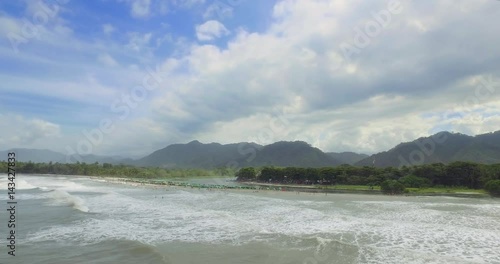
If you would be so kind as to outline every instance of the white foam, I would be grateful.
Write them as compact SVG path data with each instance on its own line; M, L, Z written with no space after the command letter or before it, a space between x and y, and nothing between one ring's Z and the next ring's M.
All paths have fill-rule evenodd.
M86 206L84 201L82 198L72 195L65 191L61 190L55 190L48 193L47 197L52 199L51 205L67 205L72 207L80 211L85 212L89 212L89 208Z
M100 196L85 196L85 207L89 206L99 217L90 216L86 220L63 226L56 226L30 235L28 240L34 243L53 239L82 243L95 243L110 239L129 239L151 244L174 241L218 243L237 243L253 241L266 241L270 243L278 237L283 236L300 239L318 237L319 249L334 240L360 248L360 263L386 263L467 263L500 262L497 250L500 246L500 229L497 224L500 217L500 204L494 202L476 205L460 200L456 203L442 203L425 200L358 202L321 201L317 203L306 200L291 200L253 195L246 193L201 192L187 189L157 189L141 189L137 193L123 187L114 187L114 191ZM451 207L458 210L440 210L440 208ZM330 200L344 196L328 196ZM386 199L401 199L396 197Z
M19 179L19 177L16 177L13 182L15 183L15 189L20 190L25 190L38 188L38 186L36 186L30 183L23 179ZM12 181L10 181L6 179L2 179L0 182L0 187L2 190L6 190L11 182Z
M42 177L41 177L36 180L32 180L38 184L38 186L45 187L49 189L55 189L67 191L88 191L92 190L89 187L82 184L77 183L71 180L68 180L65 178Z
M21 193L17 195L16 194L16 199L19 200L33 200L46 199L46 197L42 194L35 194Z

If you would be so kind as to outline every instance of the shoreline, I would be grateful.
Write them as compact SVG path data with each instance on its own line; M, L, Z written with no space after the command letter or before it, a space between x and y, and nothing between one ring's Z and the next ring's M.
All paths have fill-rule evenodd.
M128 184L132 186L165 186L207 189L236 190L271 191L282 191L308 193L317 193L328 194L326 193L353 194L384 195L379 189L369 189L363 188L357 189L346 187L327 186L321 187L314 185L281 184L273 183L247 182L238 182L240 185L235 186L189 183L187 179L198 179L219 178L214 176L200 176L186 177L164 178L151 179L145 178L131 178L111 176L74 175L53 174L23 174L27 176L36 175L44 176L65 177L87 178L95 180L101 180L109 182ZM426 191L415 191L416 188L409 188L409 192L396 196L415 196L428 197L437 196L463 198L495 198L486 193L474 192L468 192L467 190L455 191L451 188L443 188L443 190L424 192ZM226 177L230 179L235 177ZM437 188L428 188L432 190ZM369 187L367 186L358 186L361 187ZM178 181L181 179L186 181ZM344 186L351 186L349 185L341 185Z
M359 190L338 188L340 189L305 185L275 184L252 182L240 182L240 186L219 185L207 184L198 184L186 182L181 182L169 179L135 179L115 177L103 177L89 176L90 179L96 179L103 180L107 182L121 183L137 187L142 186L147 186L156 188L160 186L177 187L191 189L225 190L266 191L291 192L319 194L350 194L373 195L385 195L379 190ZM489 195L480 193L457 192L453 193L442 191L444 192L411 192L394 196L410 196L414 197L423 196L421 197L437 196L463 198L493 198Z
M328 193L337 193L360 194L382 195L386 195L379 190L374 190L364 189L360 190L343 188L331 188L331 186L327 187L319 187L312 185L305 185L283 184L279 184L252 182L240 182L243 184L255 186L271 186L279 188L285 188L285 190L305 192ZM488 194L469 192L455 192L453 193L444 191L442 192L410 192L401 194L396 196L441 196L449 197L466 198L493 198Z

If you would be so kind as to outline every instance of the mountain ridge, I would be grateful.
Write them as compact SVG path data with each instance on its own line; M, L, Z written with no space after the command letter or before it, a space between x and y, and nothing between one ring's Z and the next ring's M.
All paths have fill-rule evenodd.
M240 167L276 166L315 167L329 167L344 164L359 166L392 167L407 166L434 163L448 163L456 161L468 161L487 164L500 163L500 131L471 136L465 134L443 131L427 137L421 137L413 141L399 143L394 148L371 155L361 154L353 152L325 152L302 141L280 141L265 145L249 142L244 142L225 144L215 142L209 143L202 143L196 139L186 143L176 143L157 150L139 159L122 158L114 156L83 155L81 161L88 163L101 163L122 164L149 167L180 168L195 168ZM9 151L16 151L17 161L50 162L66 163L66 155L47 149L14 148L6 151L0 151L0 160L5 160Z
M460 133L454 133L443 131L427 137L421 137L413 141L401 143L387 151L376 153L354 164L358 166L395 167L417 165L435 163L443 163L445 164L456 161L467 161L487 164L500 163L500 131L493 132L472 136Z

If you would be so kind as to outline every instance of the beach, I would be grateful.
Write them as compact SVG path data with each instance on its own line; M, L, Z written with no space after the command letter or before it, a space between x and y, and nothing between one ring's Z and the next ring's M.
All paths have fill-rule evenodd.
M441 197L419 197L347 194L322 194L243 189L207 189L126 182L119 178L21 175L18 179L18 248L15 262L4 253L0 255L0 263L169 263L175 264L194 263L278 263L283 264L302 263L499 263L500 233L500 202L496 199ZM225 179L197 179L192 184L224 183ZM1 192L0 202L6 202L6 193ZM2 222L7 221L2 214Z

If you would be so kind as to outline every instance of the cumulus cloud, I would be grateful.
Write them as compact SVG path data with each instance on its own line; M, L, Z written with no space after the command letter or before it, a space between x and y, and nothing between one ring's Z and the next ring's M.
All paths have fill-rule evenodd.
M107 66L117 66L118 64L112 56L108 54L100 54L97 59L98 59L99 62Z
M203 24L199 25L196 26L196 33L198 40L203 41L210 41L225 35L229 35L229 30L221 23L219 21L213 20L209 20Z
M138 18L145 17L149 16L150 12L150 7L151 1L149 0L134 0L132 1L131 2L131 15L134 17Z
M237 2L232 1L228 3L227 3L223 1L214 1L213 3L208 6L203 15L204 18L207 19L214 18L222 20L229 17L233 16L233 12L234 8L230 3L239 3Z
M109 35L109 34L113 33L116 30L114 26L110 24L103 24L102 27L104 33Z
M500 106L500 63L500 37L494 22L500 15L497 1L444 0L431 2L401 1L399 7L391 11L388 2L364 1L283 0L277 2L258 31L232 23L217 15L229 13L211 11L209 21L195 26L196 39L178 38L174 33L147 29L142 32L131 32L119 41L88 43L77 41L71 33L58 34L46 31L53 46L69 50L77 64L53 63L54 58L21 55L15 58L0 46L0 52L8 60L23 60L58 73L58 78L40 80L35 74L24 76L8 73L0 74L4 84L0 90L13 96L13 91L68 99L87 105L93 117L78 116L99 122L99 113L109 113L109 105L142 83L149 71L144 65L159 65L162 82L131 112L132 117L121 122L119 132L108 138L102 147L95 147L98 153L122 153L145 154L168 144L198 139L207 142L225 142L253 141L264 144L279 140L305 140L326 151L354 151L371 153L388 149L401 142L428 135L443 129L471 134L483 133L498 129ZM22 21L0 16L0 23L15 29L22 25ZM164 49L167 44L173 49L154 57L157 46ZM227 42L223 44L213 41L227 35ZM78 109L65 108L64 112L75 113ZM231 6L225 6L231 14L234 10ZM49 54L46 49L35 54Z
M286 133L275 134L273 140L301 138L308 139L311 143L320 142L323 149L340 151L347 150L373 152L386 149L406 140L428 135L444 122L431 115L459 105L473 92L474 85L465 83L467 79L478 74L491 75L498 79L500 75L500 67L489 58L500 55L493 47L500 44L500 38L493 34L494 28L480 16L494 16L487 11L493 3L477 2L472 9L465 9L453 2L426 3L402 1L398 12L388 14L386 3L339 1L334 4L327 1L280 1L274 8L274 20L266 32L256 33L240 30L225 48L209 45L192 46L190 54L180 60L183 67L189 69L190 74L176 76L176 83L182 83L181 87L170 86L163 99L157 98L153 106L163 121L170 120L189 134L194 134L201 138L225 141L239 141L256 136L260 130L270 126L265 116L276 109L288 109L291 115L290 126ZM356 47L357 41L365 36L367 25L386 15L387 26L380 25L379 34L368 38L369 45L359 48L347 58L342 48L344 43ZM486 101L496 101L500 96L495 92ZM473 37L463 37L464 30ZM159 103L169 99L172 104ZM455 125L452 130L464 130ZM488 43L483 50L480 43ZM466 23L462 20L464 16L468 18Z
M204 4L207 1L205 0L173 0L172 2L177 6L179 6L185 8L191 8L198 5Z
M146 33L142 34L137 32L131 32L128 34L129 40L127 47L135 51L143 51L149 47L149 44L151 40L152 34L153 33Z
M40 119L28 119L18 115L0 114L0 121L4 124L10 124L8 125L14 129L2 129L0 132L0 146L22 146L26 147L41 143L46 140L53 143L53 139L61 136L60 126L56 124Z

